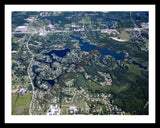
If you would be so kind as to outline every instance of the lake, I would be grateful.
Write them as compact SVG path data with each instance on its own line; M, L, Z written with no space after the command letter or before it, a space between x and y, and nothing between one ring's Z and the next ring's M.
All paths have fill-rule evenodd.
M102 56L105 55L109 55L113 56L116 60L124 60L125 58L125 53L119 52L121 53L118 53L114 51L107 48L108 47L102 48L98 47L95 45L93 45L88 42L83 42L83 39L80 38L72 35L69 36L77 40L79 40L80 47L82 51L87 51L88 52L92 50L94 50L94 49L99 51L99 54L100 52Z
M83 39L80 38L72 35L69 36L74 39L79 40L79 44L82 51L86 51L88 52L95 49L96 50L98 50L101 55L100 59L100 63L107 65L102 61L104 56L106 55L110 55L116 59L117 60L124 60L125 58L129 59L132 59L128 57L125 57L125 53L122 52L118 53L115 51L108 49L107 47L103 48L98 47L95 45L91 44L88 42L83 42ZM56 61L60 63L61 65L61 62L54 59L53 58L52 53L53 53L59 57L63 57L68 53L66 52L70 52L70 49L65 49L63 50L52 50L49 52L43 54L48 55L49 55L52 60L52 62L46 62L44 63L48 63L50 64L50 68L52 68L52 63ZM39 76L40 72L38 72L34 71L38 68L40 67L36 65L33 65L32 71L36 74L36 75L33 81L35 87L39 88L40 89L37 84L37 77ZM134 61L132 61L132 64L137 65L140 67L138 68L142 68L146 70L148 68L146 67L141 64ZM42 83L44 81L48 82L51 86L54 86L55 82L53 78L53 80L42 79ZM62 74L61 74L56 78L59 79ZM74 63L69 63L72 64ZM44 90L46 89L41 89Z
M125 53L119 52L121 53L114 52L116 51L111 50L106 47L104 48L100 48L95 45L91 44L88 42L83 42L83 39L80 38L72 35L69 36L74 39L79 40L80 47L82 51L86 51L88 52L95 49L96 50L98 50L101 55L102 55L100 59L100 63L104 64L102 60L105 54L106 55L110 55L116 59L117 60L124 60L125 58L130 59L132 58L128 57L125 57ZM131 62L135 65L138 65L139 67L145 69L146 71L147 67L144 66L139 63L138 63L134 61Z

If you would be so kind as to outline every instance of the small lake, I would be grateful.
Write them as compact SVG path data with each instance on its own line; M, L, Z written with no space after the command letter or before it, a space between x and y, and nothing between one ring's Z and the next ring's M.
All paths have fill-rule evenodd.
M83 39L80 38L72 35L69 36L74 39L79 40L80 47L82 51L86 51L88 52L95 49L96 50L98 50L101 55L102 55L100 59L100 61L103 65L104 64L102 60L102 59L104 56L105 55L110 55L116 59L117 60L124 60L125 58L129 59L132 59L128 57L125 57L125 53L119 52L121 53L114 52L116 51L111 50L106 47L104 48L100 48L95 45L93 45L88 42L83 42ZM141 69L142 68L146 70L148 68L144 66L139 63L138 63L134 61L132 62L134 65L138 65Z
M144 13L138 13L139 16L147 16L148 18L148 14Z
M116 23L116 21L113 21L109 19L103 18L102 17L102 21L106 21L108 23L106 24L111 24L115 25Z
M137 65L141 68L142 68L146 70L148 68L144 66L139 63L138 63L134 61L131 62L135 65Z
M50 52L44 53L42 54L47 55L49 55L51 60L53 61L51 62L46 62L44 63L49 63L50 64L50 68L52 68L52 63L56 61L60 63L61 65L61 62L54 59L53 58L52 53L53 53L59 57L63 57L68 53L66 52L70 52L70 49L65 49L63 50L51 50Z
M62 50L51 50L50 52L46 53L43 54L47 55L51 55L53 53L59 57L63 57L68 53L66 52L70 52L70 49L66 49Z

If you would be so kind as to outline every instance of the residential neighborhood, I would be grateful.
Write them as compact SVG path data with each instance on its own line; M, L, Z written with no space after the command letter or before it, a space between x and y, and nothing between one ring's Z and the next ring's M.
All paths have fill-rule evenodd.
M11 72L12 79L12 115L45 115L49 116L62 115L123 115L146 115L148 112L148 52L149 41L148 34L149 28L148 11L136 11L116 12L112 11L108 12L100 11L81 11L32 11L12 11L12 50L11 48L12 60Z

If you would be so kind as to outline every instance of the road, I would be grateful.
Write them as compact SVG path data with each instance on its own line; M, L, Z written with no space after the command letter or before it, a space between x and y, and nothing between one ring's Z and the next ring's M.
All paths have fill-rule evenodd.
M132 17L132 13L131 15L132 12L130 12L130 18L132 21L135 27L134 30L137 30L139 32L139 36L147 43L148 43L148 40L144 38L141 34L141 28L139 28Z
M35 34L39 32L37 32L12 32L12 34Z
M32 33L29 38L27 42L26 41L26 46L28 51L31 55L32 57L27 70L28 76L30 80L32 87L32 98L30 104L29 111L29 115L32 115L31 111L32 109L32 107L34 103L33 104L35 94L34 90L34 86L32 80L30 76L30 73L31 69L29 69L33 66L31 66L33 62L33 58L34 56L32 52L31 51L28 46L28 42L30 41L31 37L33 34L34 33Z

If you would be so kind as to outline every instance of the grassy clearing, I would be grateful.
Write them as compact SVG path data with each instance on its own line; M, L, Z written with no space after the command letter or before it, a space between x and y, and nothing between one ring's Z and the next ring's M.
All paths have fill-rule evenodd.
M28 115L29 113L29 107L32 95L33 94L18 95L20 94L12 94L12 115Z
M117 93L119 93L127 90L130 86L129 82L128 84L127 82L126 84L122 86L117 89Z
M123 29L118 36L120 39L127 40L131 39L130 35L125 31Z
M84 17L78 22L80 23L87 24L91 24L91 18L89 17Z

